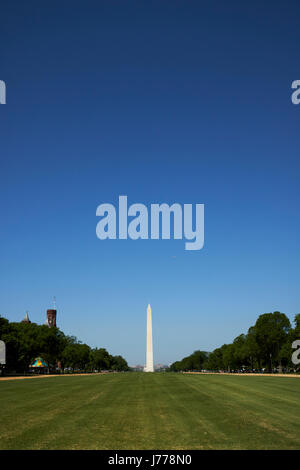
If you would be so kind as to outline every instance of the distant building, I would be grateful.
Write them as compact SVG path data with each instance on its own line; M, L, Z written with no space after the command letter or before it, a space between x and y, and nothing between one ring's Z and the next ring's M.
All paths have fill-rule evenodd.
M21 322L24 323L31 323L30 319L29 318L28 312L26 312L26 314L24 318Z
M168 367L168 365L162 364L155 364L154 369L158 371L159 370L161 370L162 371L167 369Z
M144 366L142 365L134 365L129 367L131 368L131 369L135 371L142 371L144 370Z
M49 309L51 310L47 310L47 322L49 327L56 327L56 316L57 312L56 309Z
M56 308L52 309L48 309L46 315L46 320L44 324L48 326L49 327L56 327L56 320L57 312ZM30 319L29 318L28 312L26 312L26 314L24 318L21 322L24 323L31 323Z

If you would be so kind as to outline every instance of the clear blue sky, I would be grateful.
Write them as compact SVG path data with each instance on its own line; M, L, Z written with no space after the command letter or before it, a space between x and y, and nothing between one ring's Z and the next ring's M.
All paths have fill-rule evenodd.
M57 297L58 325L65 333L74 335L91 346L106 347L110 353L123 355L130 364L145 363L146 305L152 305L155 362L170 363L198 349L210 350L232 340L250 327L261 313L280 310L292 318L299 310L299 245L300 107L291 103L291 82L300 78L299 46L300 42L300 7L298 1L282 2L184 1L58 1L44 2L27 0L1 3L0 78L7 84L7 105L0 105L0 199L1 221L0 246L0 314L12 321L21 321L27 309L32 321L44 323L46 309L51 308L53 295ZM184 241L150 240L100 240L96 238L96 207L103 202L116 203L120 194L128 195L129 203L205 203L205 247L199 252L184 251Z

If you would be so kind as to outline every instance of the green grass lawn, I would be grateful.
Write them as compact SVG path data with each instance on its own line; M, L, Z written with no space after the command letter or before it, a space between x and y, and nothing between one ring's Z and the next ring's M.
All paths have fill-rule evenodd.
M121 373L90 376L66 377L53 377L38 379L0 381L0 449L232 449L300 449L300 414L299 409L300 379L296 378L201 375L194 375L167 373Z

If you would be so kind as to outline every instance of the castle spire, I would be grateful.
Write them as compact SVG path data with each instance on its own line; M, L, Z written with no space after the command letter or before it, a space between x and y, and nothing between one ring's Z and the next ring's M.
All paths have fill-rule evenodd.
M29 318L28 312L27 310L24 318L22 321L24 323L31 323L30 319Z

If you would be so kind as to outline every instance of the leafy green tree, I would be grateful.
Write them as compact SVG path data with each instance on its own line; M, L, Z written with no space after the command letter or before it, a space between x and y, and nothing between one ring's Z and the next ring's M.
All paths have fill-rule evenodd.
M254 326L253 326L249 328L245 343L245 348L248 358L251 369L252 371L254 368L261 369L261 363L260 350L256 337L256 331Z
M110 355L105 348L96 348L92 350L92 359L93 367L97 369L98 370L109 370L111 365L112 360Z
M92 350L89 346L78 341L76 337L72 336L67 336L60 330L54 327L50 328L46 325L38 325L34 323L11 323L6 319L0 316L0 339L6 343L7 370L27 371L31 363L37 356L41 356L52 369L56 367L58 360L62 363L63 368L69 367L73 369L89 370L93 368L103 369L124 370L128 370L128 363L120 356L112 356L103 348Z
M181 371L179 370L186 371L197 371L202 370L205 362L208 358L208 353L203 351L198 350L191 354L191 355L184 358L180 361L178 361L174 363L170 366L170 371Z
M64 349L62 353L62 363L64 368L70 367L73 371L76 369L85 370L89 368L90 360L90 354L91 350L89 346L85 344L76 343L72 343L67 345Z
M300 339L300 313L299 313L295 315L294 319L295 327L293 331L294 333L294 339Z
M228 344L221 346L222 361L220 364L221 368L230 371L230 370L234 370L236 367L235 349L234 344Z
M280 351L287 338L287 336L291 328L290 322L286 315L277 311L272 313L267 313L260 315L255 324L255 335L256 341L259 347L260 356L268 366L269 370L271 371L277 361L281 367L280 356Z
M182 369L180 369L181 362L179 361L177 361L173 363L170 366L170 371L174 372L178 372Z
M128 371L129 369L128 365L126 361L122 356L118 355L116 356L112 356L111 367L112 370L119 371Z
M224 346L222 351L222 348L217 348L211 353L210 353L207 366L207 369L215 371L222 370L225 368L223 360L223 356Z
M225 344L210 353L205 353L197 351L179 361L174 362L170 367L171 371L201 370L204 369L215 371L224 370L232 371L241 369L244 366L251 369L260 369L266 365L270 370L277 365L288 367L292 367L291 360L292 351L291 346L293 339L300 339L300 314L295 315L295 328L292 329L289 320L284 313L277 312L260 315L255 324L249 328L247 335L242 334L235 338L232 344ZM198 353L201 353L201 357L198 361Z

